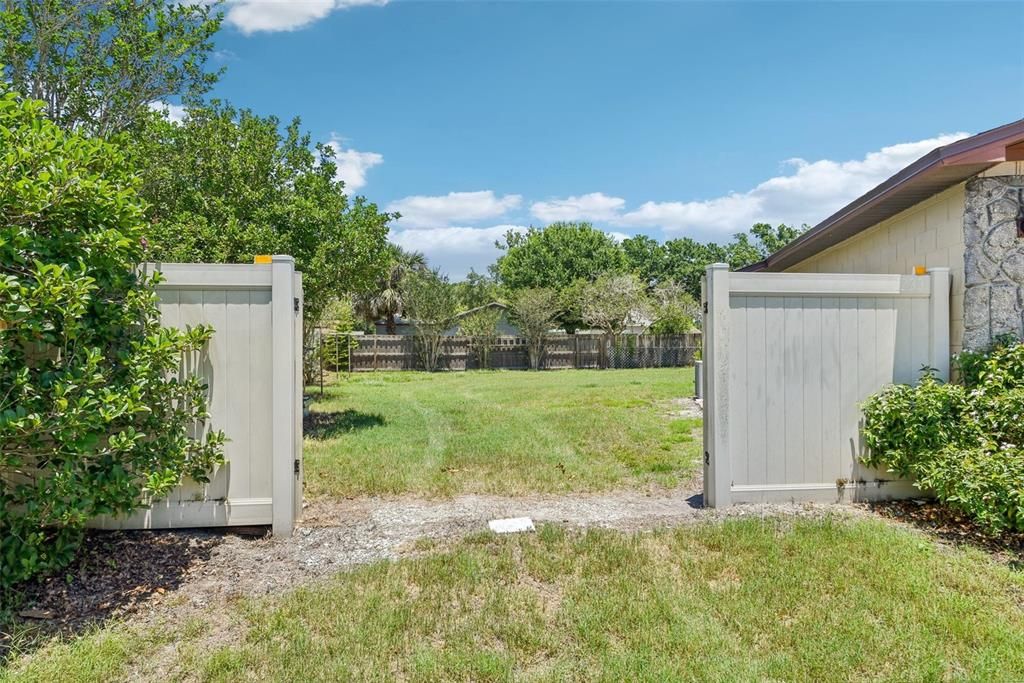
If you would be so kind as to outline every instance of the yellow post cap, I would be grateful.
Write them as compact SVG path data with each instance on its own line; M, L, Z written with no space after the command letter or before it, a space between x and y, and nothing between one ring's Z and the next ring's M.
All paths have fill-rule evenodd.
M927 275L927 270L926 266L920 265L916 265L914 268L914 274L920 276Z
M253 263L256 264L268 264L272 263L272 256L264 254L262 255L255 255Z

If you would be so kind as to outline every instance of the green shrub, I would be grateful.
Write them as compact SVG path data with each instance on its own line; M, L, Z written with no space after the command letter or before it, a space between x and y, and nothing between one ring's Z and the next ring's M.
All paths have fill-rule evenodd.
M40 115L41 103L19 99L0 84L0 592L36 574L61 567L71 560L86 521L98 514L127 512L171 490L185 474L202 482L221 457L222 434L205 430L206 387L194 376L179 376L184 354L198 354L212 332L204 327L180 330L160 328L154 277L138 270L145 253L143 206L136 196L136 178L117 149L104 142L64 132Z
M1013 447L992 449L978 448L963 449L950 447L936 453L932 457L922 460L917 469L918 484L924 488L933 491L940 500L967 513L983 526L994 532L1005 530L1024 530L1024 450Z
M486 369L490 367L490 354L497 342L498 334L498 326L504 313L502 309L494 307L481 307L480 309L464 317L459 323L459 332L469 338L469 345L471 352L475 355L478 369Z
M957 384L946 384L936 379L933 370L927 369L917 386L891 385L869 398L863 406L865 417L863 433L869 449L864 463L874 467L885 467L903 477L916 477L918 464L949 445L969 447L976 434L972 429L965 430L964 426L973 422L964 415L970 412L968 393L965 387Z
M927 368L918 386L896 385L884 389L864 402L864 433L868 454L863 460L870 466L884 467L900 475L915 478L920 488L933 492L943 502L965 512L991 531L1012 530L1024 531L1024 343L1003 336L986 351L960 354L956 360L960 383L942 384Z

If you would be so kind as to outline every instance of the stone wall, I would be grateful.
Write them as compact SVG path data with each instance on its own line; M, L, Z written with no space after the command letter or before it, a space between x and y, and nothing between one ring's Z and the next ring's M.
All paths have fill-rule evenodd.
M965 265L964 328L963 347L967 349L982 349L997 335L1008 333L1024 338L1024 238L1018 237L1016 221L1024 196L1024 175L977 177L967 183L964 215Z

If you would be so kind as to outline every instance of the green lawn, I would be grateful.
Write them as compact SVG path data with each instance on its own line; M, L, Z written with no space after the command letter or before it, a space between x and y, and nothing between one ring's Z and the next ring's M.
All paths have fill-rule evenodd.
M532 492L588 491L649 484L673 486L693 476L699 462L699 419L670 419L671 399L693 396L693 368L595 371L581 370L543 372L485 371L431 374L412 372L354 374L327 387L325 397L314 402L313 429L307 428L304 447L307 497L414 493L445 496L463 493L520 494Z
M229 609L238 638L223 644L224 627L203 626L202 621L144 632L116 626L71 643L53 645L20 662L10 674L10 681L97 681L129 676L148 678L170 669L170 679L235 680L677 680L744 681L949 680L1024 681L1024 578L978 552L938 547L926 537L878 521L743 520L635 535L596 530L577 535L549 525L536 534L512 537L475 536L417 558L376 564L278 598L243 602Z

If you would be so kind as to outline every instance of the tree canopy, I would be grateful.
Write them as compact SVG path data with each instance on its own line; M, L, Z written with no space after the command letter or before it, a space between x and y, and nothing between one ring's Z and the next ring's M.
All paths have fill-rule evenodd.
M502 283L510 289L537 288L550 288L560 291L579 280L590 281L607 272L618 272L624 270L627 264L623 251L611 236L587 223L572 223L556 222L544 228L531 228L525 233L509 232L497 246L504 251L492 268Z
M525 233L509 232L497 246L504 252L491 267L501 287L509 291L541 287L555 291L559 295L560 323L569 331L587 323L581 304L598 294L592 284L603 277L605 286L612 282L611 276L618 274L634 274L651 295L660 288L661 295L655 299L672 302L660 305L665 314L661 329L678 329L685 326L693 309L693 301L699 300L701 283L707 264L724 261L734 268L741 268L761 260L802 234L803 230L781 224L777 226L761 223L754 225L748 233L737 233L728 243L702 242L686 237L660 242L646 235L637 235L617 243L611 236L587 223L555 223L545 228L532 228Z
M368 325L379 319L384 319L387 334L396 334L396 317L405 313L406 301L403 288L403 282L408 275L427 269L425 257L421 252L407 251L396 245L389 243L386 248L388 261L382 273L368 287L357 292L354 298L355 308Z
M220 74L205 69L213 47L212 36L220 27L219 0L188 3L159 0L4 0L0 5L0 61L4 75L15 91L43 102L43 114L61 127L106 136L131 127L152 103L174 97L193 102L210 90Z
M146 134L134 137L128 147L142 177L141 195L149 202L150 242L154 259L189 262L250 262L256 254L283 253L292 255L304 277L305 318L310 327L317 323L333 298L368 289L388 266L390 255L386 241L390 216L360 196L351 201L337 178L332 148L313 144L309 136L301 132L297 117L281 133L279 120L215 102L208 106L191 108L182 124L154 116L146 123Z

